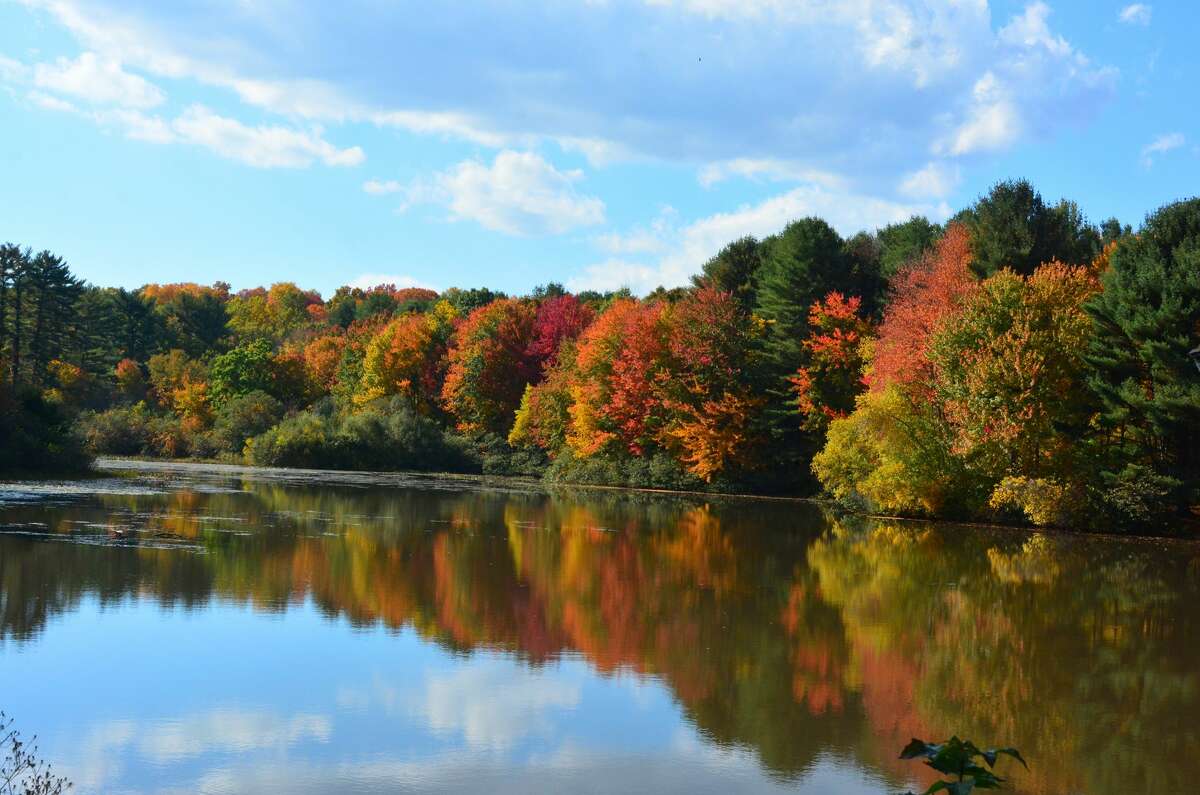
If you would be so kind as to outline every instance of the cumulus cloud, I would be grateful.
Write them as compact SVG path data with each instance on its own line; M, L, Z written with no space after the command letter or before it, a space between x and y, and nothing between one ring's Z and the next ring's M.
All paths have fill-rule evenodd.
M1152 13L1152 7L1143 3L1133 3L1122 8L1118 15L1119 21L1126 24L1133 24L1145 26L1150 24Z
M1022 120L1016 104L1008 89L992 72L987 72L977 81L972 92L972 100L965 119L949 136L934 145L934 152L956 156L1004 149L1015 141L1022 132Z
M1157 136L1152 142L1143 147L1141 152L1143 164L1148 168L1158 156L1184 146L1186 142L1185 136L1180 131Z
M791 221L809 216L820 216L845 236L861 230L870 230L920 214L942 221L951 211L945 204L901 203L831 189L809 183L758 203L744 205L733 211L714 214L680 227L664 230L661 249L667 252L655 261L641 262L619 257L609 258L585 268L567 283L572 290L588 289L607 290L627 287L643 295L658 286L672 287L686 284L705 262L731 241L748 235L760 238L780 231Z
M440 7L419 15L371 2L350 13L333 4L307 4L289 9L288 37L281 37L268 18L245 14L237 4L206 4L187 27L177 24L177 5L138 0L25 0L64 24L88 50L155 75L189 79L230 90L243 102L275 114L316 123L365 123L460 139L493 149L531 149L550 141L596 165L642 156L692 164L738 162L743 168L717 166L701 175L710 183L731 176L813 182L816 170L895 185L906 164L937 139L950 157L1003 148L1025 135L1047 133L1093 112L1111 93L1111 72L1093 65L1049 25L1049 7L1036 1L998 30L985 0L935 4L918 0L850 0L840 3L802 3L785 0L624 0L555 5L552 15L541 4L475 6L448 24ZM988 74L995 85L993 100L979 100L977 89ZM422 74L423 80L394 80L396 74Z
M912 199L941 199L949 195L958 185L961 180L961 170L956 166L952 166L942 162L931 162L921 169L905 175L898 186L899 193Z
M580 170L561 171L536 153L507 150L499 152L491 164L473 160L462 161L452 168L408 186L406 206L426 203L447 207L452 220L473 220L488 229L511 235L561 234L577 228L596 225L605 221L605 205L599 198L578 194L574 186L584 178Z
M118 61L108 58L102 58L91 52L83 52L76 59L58 58L54 63L40 63L34 67L33 82L38 88L69 96L97 105L116 105L124 107L144 109L157 106L165 102L165 94L156 86L139 76L125 71Z

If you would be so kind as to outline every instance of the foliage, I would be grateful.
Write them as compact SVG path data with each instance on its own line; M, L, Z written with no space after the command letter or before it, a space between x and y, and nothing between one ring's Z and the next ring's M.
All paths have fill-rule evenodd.
M1087 265L1100 252L1100 239L1098 231L1087 223L1074 203L1065 200L1054 206L1048 206L1037 191L1025 180L999 182L971 208L960 214L958 218L970 231L973 269L980 277L988 277L1004 267L1028 276L1042 264L1057 260L1073 265Z
M925 764L939 773L956 778L949 780L940 780L926 789L923 795L930 795L944 791L952 795L968 795L975 789L998 789L1005 780L992 772L1000 755L1007 755L1015 759L1028 769L1026 762L1016 748L998 748L982 750L968 740L961 740L955 736L942 743L932 744L915 738L901 751L900 758L904 760L923 759ZM977 759L987 764L986 768L978 763Z
M989 506L998 511L1010 508L1018 510L1033 524L1039 526L1064 526L1078 520L1079 515L1087 508L1084 496L1070 485L1051 478L1032 478L1022 475L1005 477L995 486L989 499Z
M73 427L71 419L58 404L46 400L45 396L29 387L21 387L11 390L0 384L0 472L28 474L43 472L79 472L87 469L90 459Z
M965 300L959 312L944 321L929 341L929 360L933 369L932 392L953 430L952 453L971 458L972 464L998 479L1004 475L1047 476L1067 474L1078 469L1075 453L1084 452L1076 443L1087 429L1092 410L1085 383L1084 353L1093 329L1082 305L1097 289L1088 270L1054 263L1043 266L1027 279L1005 269L981 283Z
M448 356L449 367L442 390L442 399L446 409L455 419L458 430L466 432L488 431L507 437L526 385L536 381L540 371L540 363L533 352L535 327L537 311L529 302L513 299L500 299L474 310L457 328ZM547 335L570 330L562 326L556 331L548 325L541 330Z
M700 275L693 277L695 287L711 287L732 295L744 311L750 312L757 303L757 282L763 262L763 248L754 237L743 237L726 245L719 253L705 264Z
M212 434L216 443L223 452L241 454L247 440L266 431L279 422L284 413L282 404L275 398L262 391L254 391L229 399L217 409Z
M35 735L30 741L23 740L21 734L13 727L14 721L0 710L0 795L61 795L73 786L65 777L56 776L51 765L40 757Z
M893 282L892 296L880 326L866 380L873 390L882 390L893 384L918 384L930 378L931 366L926 358L929 341L938 324L957 312L962 301L977 286L969 268L971 260L970 240L967 228L959 224L951 224L933 249L901 270Z
M405 398L422 413L431 414L437 410L445 369L443 360L454 317L453 310L445 305L446 312L426 315L411 314L398 317L387 324L367 343L361 359L361 381L353 399L360 406L383 397L398 395ZM336 380L348 384L352 380L339 370ZM352 347L343 354L343 367L354 353Z
M273 346L266 339L256 339L213 358L208 368L208 379L211 384L211 398L218 407L231 399L256 391L267 392L272 390L273 374Z
M1200 375L1188 352L1200 345L1200 198L1166 206L1149 217L1139 235L1122 238L1108 256L1108 266L1100 276L1101 289L1086 307L1097 329L1088 351L1089 383L1102 404L1099 419L1104 431L1105 471L1115 473L1130 465L1148 467L1161 477L1179 478L1184 486L1176 494L1200 502Z
M804 362L791 379L801 417L801 425L806 430L823 436L830 421L844 416L853 409L856 396L863 390L862 378L864 366L864 345L871 333L870 323L860 314L861 302L857 297L847 298L835 291L811 306L809 317L809 335L803 342Z
M880 249L879 258L880 275L889 282L903 267L925 255L927 251L933 248L942 231L940 227L922 216L913 216L907 221L890 224L879 230L877 237Z
M464 442L445 433L435 421L413 410L402 397L394 397L367 405L361 412L349 414L309 411L290 417L247 442L246 452L248 460L256 465L340 469L462 471L475 471L477 467Z
M720 249L688 286L666 285L639 299L627 289L573 293L553 282L512 298L486 288L340 287L328 301L288 281L231 295L228 284L149 284L135 291L82 285L60 256L0 245L0 381L10 418L29 412L44 418L27 433L15 419L6 425L30 444L72 449L64 428L74 414L91 450L162 456L244 456L249 439L262 438L259 460L316 461L319 452L342 466L402 464L365 436L409 438L384 420L384 404L428 419L405 428L435 428L465 457L452 466L600 483L686 483L688 488L796 493L822 486L848 506L892 513L1014 520L1104 529L1167 528L1200 504L1200 381L1188 353L1200 345L1200 199L1171 205L1152 215L1137 233L1113 218L1094 228L1071 201L1049 204L1025 181L1000 183L943 228L920 217L843 237L820 218L803 218L762 239L743 237Z

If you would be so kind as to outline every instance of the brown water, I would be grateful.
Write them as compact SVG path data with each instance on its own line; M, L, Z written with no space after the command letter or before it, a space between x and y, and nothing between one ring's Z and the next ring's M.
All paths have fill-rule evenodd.
M1200 544L1054 536L933 524L838 521L814 505L793 502L713 501L598 491L554 491L429 478L109 464L101 480L0 484L0 704L81 792L727 792L894 793L929 782L917 765L895 759L909 737L942 738L952 733L1021 748L1032 771L1001 764L1017 793L1194 793L1200 781Z

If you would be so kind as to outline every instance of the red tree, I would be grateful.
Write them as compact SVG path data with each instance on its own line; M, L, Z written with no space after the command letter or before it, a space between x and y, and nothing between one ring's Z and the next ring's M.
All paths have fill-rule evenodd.
M967 295L977 288L978 281L970 271L971 251L969 234L965 227L958 223L950 225L934 249L901 270L895 278L892 298L880 327L872 366L865 380L873 391L880 391L892 384L909 384L927 382L932 373L927 354L931 336L941 321L958 311Z

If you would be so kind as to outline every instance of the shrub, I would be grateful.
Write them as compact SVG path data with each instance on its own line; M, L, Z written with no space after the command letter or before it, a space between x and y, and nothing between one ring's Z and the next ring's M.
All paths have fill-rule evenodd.
M69 419L59 405L50 402L33 390L23 390L16 395L0 392L0 471L21 472L81 471L88 467L90 459L80 438L72 428Z
M215 446L222 452L241 454L247 439L265 432L279 421L283 414L283 406L277 399L262 391L253 391L246 394L231 398L217 410L213 431L211 435Z
M370 404L365 410L354 414L334 414L326 408L304 412L289 418L246 442L246 458L257 465L345 469L452 471L478 471L479 465L472 455L465 440L443 431L435 421L416 412L404 399L398 397Z

